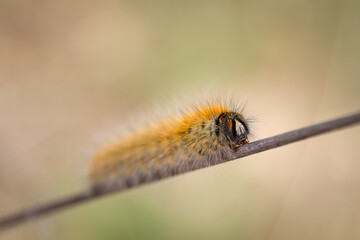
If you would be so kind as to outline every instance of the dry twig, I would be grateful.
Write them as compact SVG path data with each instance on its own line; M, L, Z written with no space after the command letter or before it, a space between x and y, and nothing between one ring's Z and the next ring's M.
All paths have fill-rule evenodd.
M229 161L264 151L281 146L301 140L330 131L335 130L358 123L360 122L360 112L357 113L329 121L313 125L296 130L274 136L247 144L239 148L234 159L229 159ZM51 213L57 210L94 199L95 198L124 190L125 189L117 189L112 189L100 192L96 192L89 190L73 194L72 196L50 202L26 209L20 211L11 215L0 218L0 230L19 224L25 221L38 216Z

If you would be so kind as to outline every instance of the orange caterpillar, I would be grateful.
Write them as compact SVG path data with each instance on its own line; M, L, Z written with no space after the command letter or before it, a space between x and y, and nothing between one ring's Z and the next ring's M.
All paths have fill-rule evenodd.
M91 162L88 174L89 181L95 189L106 189L110 187L125 188L184 172L226 161L230 157L232 157L237 148L247 143L250 132L248 122L236 107L218 103L203 105L176 117L172 117L152 123L131 133L104 147L95 155Z

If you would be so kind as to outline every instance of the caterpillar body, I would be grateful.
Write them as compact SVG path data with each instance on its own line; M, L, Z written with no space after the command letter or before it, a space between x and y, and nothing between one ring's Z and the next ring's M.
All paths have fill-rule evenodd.
M247 143L250 130L247 119L243 116L240 109L233 105L219 104L205 104L174 117L170 117L147 125L134 131L103 147L93 158L90 165L88 175L90 183L94 188L103 190L111 187L126 188L184 172L212 165L223 162L233 156L237 148Z

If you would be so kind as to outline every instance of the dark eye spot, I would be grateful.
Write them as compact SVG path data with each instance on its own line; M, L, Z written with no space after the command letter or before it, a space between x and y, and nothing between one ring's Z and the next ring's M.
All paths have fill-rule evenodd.
M198 151L199 156L200 155L203 155L203 153L201 149Z
M235 139L236 135L237 137L236 128L236 124L235 120L232 120L232 133Z

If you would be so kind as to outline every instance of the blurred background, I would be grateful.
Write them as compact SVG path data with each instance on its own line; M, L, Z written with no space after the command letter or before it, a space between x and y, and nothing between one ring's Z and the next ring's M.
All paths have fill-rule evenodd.
M126 126L127 119L136 113L147 110L151 103L165 105L168 98L201 92L205 89L226 92L230 90L234 96L247 102L247 112L257 115L255 140L360 110L360 2L344 0L204 1L140 1L93 0L89 1L1 0L0 5L0 217L19 209L69 195L84 188L87 162L94 150L93 140L98 136L113 134L112 127ZM34 220L0 233L0 239L272 239L360 239L360 125L206 169L180 176L93 201Z

